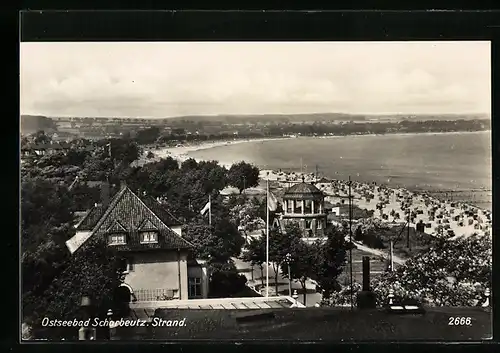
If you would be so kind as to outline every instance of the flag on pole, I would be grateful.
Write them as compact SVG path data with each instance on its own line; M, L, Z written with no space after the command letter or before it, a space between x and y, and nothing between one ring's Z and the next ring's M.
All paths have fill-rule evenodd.
M209 214L209 223L211 226L211 198L209 194L209 199L207 203L201 211L200 213L204 216L208 211Z
M269 179L267 179L267 210L266 215L267 213L266 222L266 297L269 297L269 212L271 208L270 201L269 183Z
M278 205L278 201L276 197L273 193L268 190L268 207L269 211L276 211Z
M211 206L211 204L210 200L209 200L200 212L203 216L210 210Z

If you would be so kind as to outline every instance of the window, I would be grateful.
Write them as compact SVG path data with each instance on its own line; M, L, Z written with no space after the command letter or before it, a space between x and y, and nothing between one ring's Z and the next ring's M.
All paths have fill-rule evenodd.
M141 236L140 241L142 243L157 243L158 241L158 239L157 232L142 232L140 236Z
M320 220L318 220L316 224L317 228L318 229L322 229L322 221Z
M310 220L306 220L305 223L305 228L307 229L311 229L312 225L312 221Z
M287 213L292 213L292 207L293 201L289 201L291 200L287 201L286 202L287 207L286 210L287 208Z
M109 236L108 240L108 244L111 245L122 245L126 244L125 238L125 234L113 234Z
M202 297L202 291L201 278L197 277L189 277L188 280L188 297L191 298L198 298Z
M304 203L304 213L310 213L308 214L312 213L312 201L310 200L305 200Z
M302 213L302 201L295 200L294 202L295 204L295 212L293 213L300 213L298 214Z

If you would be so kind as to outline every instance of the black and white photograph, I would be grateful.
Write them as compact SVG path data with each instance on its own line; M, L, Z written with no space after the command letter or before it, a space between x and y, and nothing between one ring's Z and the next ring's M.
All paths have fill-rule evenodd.
M476 341L492 339L492 221L491 50L489 41L375 41L285 42L257 41L65 42L20 42L20 328L22 341L216 340L389 341Z

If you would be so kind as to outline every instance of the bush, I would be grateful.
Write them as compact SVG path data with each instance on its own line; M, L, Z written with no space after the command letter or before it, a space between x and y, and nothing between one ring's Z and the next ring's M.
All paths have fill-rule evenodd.
M210 280L208 297L211 298L237 297L239 293L246 291L247 287L246 286L247 278L243 275L239 274L234 264L224 264L219 267L212 267L212 272Z
M340 289L332 293L331 298L323 298L322 305L327 306L343 306L351 304L351 285L345 286L340 286ZM352 288L353 288L352 293L352 297L355 302L358 293L362 290L362 285L354 281Z
M414 299L425 304L435 306L475 306L482 300L485 288L491 288L492 262L492 243L489 237L472 236L451 241L439 240L434 247L411 258L402 266L395 271L384 274L372 284L372 288L377 293L379 305L386 299L390 289L394 290L395 296L404 299Z
M392 288L396 301L415 302L430 306L475 306L483 302L485 289L492 287L492 243L490 237L473 235L467 238L461 238L453 241L439 240L435 246L406 261L405 265L399 267L396 271L383 273L381 277L372 280L371 287L376 296L377 306L383 306L387 304L389 292ZM350 305L350 287L348 284L332 294L330 298L325 298L323 305L333 306L340 305ZM356 298L357 294L362 288L361 284L354 283L353 297Z

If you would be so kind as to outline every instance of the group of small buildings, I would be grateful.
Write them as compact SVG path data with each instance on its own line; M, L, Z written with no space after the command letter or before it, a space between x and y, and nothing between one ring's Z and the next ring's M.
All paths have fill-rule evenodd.
M25 157L40 157L46 155L56 154L62 152L67 152L71 149L71 145L66 142L61 142L57 143L39 143L41 144L34 143L25 145L21 147L21 158Z

